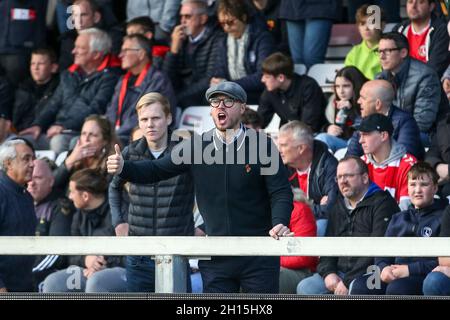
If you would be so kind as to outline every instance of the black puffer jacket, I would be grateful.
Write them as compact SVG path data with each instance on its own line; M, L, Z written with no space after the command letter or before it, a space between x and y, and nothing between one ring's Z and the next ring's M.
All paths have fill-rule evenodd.
M194 234L193 213L194 191L194 186L192 177L190 173L185 173L156 183L148 184L140 184L130 183L129 188L130 204L128 210L129 236L182 236ZM126 212L123 212L124 207L121 202L121 195L123 188L124 181L119 177L115 176L110 186L109 192L110 196L113 225L115 226L126 221ZM149 150L146 138L142 138L134 142L124 149L123 154L125 160L154 160L155 158ZM160 156L160 158L170 153L172 149L177 143L173 142L169 146Z
M13 112L13 124L17 131L21 131L31 126L35 120L43 110L46 104L52 96L56 89L59 83L59 77L55 75L49 82L44 85L39 86L30 78L19 84L19 86L15 92L15 98Z
M195 45L190 44L189 40L184 41L183 45L178 54L168 52L165 58L163 69L168 75L175 89L178 103L181 107L186 107L194 105L202 105L207 104L203 94L209 86L209 81L214 74L216 69L219 46L219 41L224 34L216 28L209 26L201 40ZM192 53L188 52L192 49Z
M362 201L357 204L356 208L351 211L346 207L343 196L339 196L335 206L331 209L327 228L326 237L380 237L384 236L392 215L400 211L395 199L391 197L387 191L382 191L379 187L372 183ZM331 273L344 272L345 274L343 281L348 288L350 283L356 278L366 273L369 266L374 264L374 258L370 257L321 257L318 267L318 273L324 278Z

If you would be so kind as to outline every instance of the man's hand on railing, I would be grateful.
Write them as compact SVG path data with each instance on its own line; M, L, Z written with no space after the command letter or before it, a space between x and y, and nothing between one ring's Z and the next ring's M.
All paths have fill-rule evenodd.
M206 233L201 229L197 227L198 228L195 228L194 232L194 236L206 236Z
M291 232L290 229L282 224L279 224L275 226L269 231L269 235L278 241L279 237L285 237L294 236L294 232Z
M107 162L107 169L108 173L113 174L120 174L122 171L124 165L124 161L120 148L118 144L115 144L115 154L109 156Z
M7 293L8 291L6 287L2 287L1 289L0 287L0 293Z

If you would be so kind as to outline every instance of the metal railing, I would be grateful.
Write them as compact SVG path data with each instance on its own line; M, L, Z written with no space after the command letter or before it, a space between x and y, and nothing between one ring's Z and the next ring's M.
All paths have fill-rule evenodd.
M435 257L450 256L450 238L437 237L429 238L399 238L377 237L288 237L275 240L269 237L0 237L0 255L38 255L47 254L70 255L136 255L155 256L156 274L155 292L161 293L186 292L186 273L185 262L187 258L207 259L213 256L358 256L375 257L379 256L392 257Z

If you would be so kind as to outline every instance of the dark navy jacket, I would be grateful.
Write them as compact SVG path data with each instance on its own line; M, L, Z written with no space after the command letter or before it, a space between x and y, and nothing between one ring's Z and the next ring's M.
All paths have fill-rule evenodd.
M24 186L20 186L12 180L2 171L0 171L0 236L35 236L36 220L33 199ZM10 291L32 291L32 269L34 260L34 256L27 255L15 256L10 256L0 255L0 288L5 287Z
M45 24L47 5L47 1L25 0L0 0L0 54L28 53L33 49L45 45L46 33L46 22ZM18 19L13 19L12 12L16 13Z
M439 236L442 215L447 204L446 201L435 200L431 206L420 209L416 209L412 207L407 210L398 213L393 216L385 234L386 237L435 237ZM399 264L408 265L410 275L419 275L424 276L433 270L438 264L437 258L423 257L425 258L417 257L412 258L400 257L386 257L382 258L376 258L375 262L381 269L392 264Z
M231 145L225 146L217 137L214 128L201 136L195 135L192 139L179 143L170 154L160 159L151 161L147 160L134 162L126 161L122 172L119 176L123 179L136 183L150 183L168 179L185 172L190 171L194 181L195 190L198 207L205 221L206 233L211 236L268 236L269 229L278 224L288 225L293 206L293 196L288 180L287 173L276 148L271 140L262 133L258 133L254 130L243 128L244 132ZM262 158L259 153L266 154Z
M420 132L417 124L413 116L409 113L394 106L391 106L388 117L392 122L394 129L393 135L392 136L395 141L405 147L407 152L413 155L418 159L423 159L425 154L424 148L422 145L420 137ZM348 144L347 155L362 156L363 154L363 150L359 142L360 135L358 131L355 131L350 139ZM362 120L357 118L356 125Z

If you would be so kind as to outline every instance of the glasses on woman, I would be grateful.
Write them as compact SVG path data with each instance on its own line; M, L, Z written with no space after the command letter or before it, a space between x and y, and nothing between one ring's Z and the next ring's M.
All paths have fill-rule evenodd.
M221 99L217 98L210 98L209 101L210 105L215 108L219 107L221 102L223 102L223 105L227 108L232 108L236 101L237 100L230 98Z

